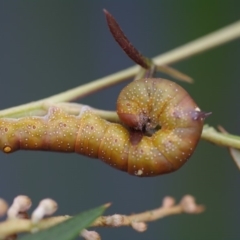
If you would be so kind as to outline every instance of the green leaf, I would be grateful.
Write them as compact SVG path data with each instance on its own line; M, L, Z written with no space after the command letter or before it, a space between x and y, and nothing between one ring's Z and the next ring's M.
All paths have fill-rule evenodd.
M54 240L71 240L76 238L82 230L88 227L97 217L101 216L106 208L106 206L100 206L100 207L81 213L57 225L42 231L33 234L29 234L19 239L22 240L45 240L49 239Z

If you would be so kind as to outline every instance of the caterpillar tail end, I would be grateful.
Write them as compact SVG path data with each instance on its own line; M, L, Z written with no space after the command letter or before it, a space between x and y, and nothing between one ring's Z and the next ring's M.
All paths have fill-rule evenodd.
M211 112L207 112L209 113L205 112L202 112L202 114L203 114L205 119L213 113Z
M203 120L203 121L209 116L213 113L211 112L206 112L202 111L198 108L196 108L195 111L192 112L191 115L192 120Z
M212 112L205 112L201 111L199 112L198 113L198 117L197 115L198 119L200 118L204 120L212 114Z

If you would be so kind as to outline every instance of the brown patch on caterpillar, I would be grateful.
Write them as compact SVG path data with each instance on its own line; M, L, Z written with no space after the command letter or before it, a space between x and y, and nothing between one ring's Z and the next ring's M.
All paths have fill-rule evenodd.
M133 145L137 145L141 140L144 135L144 133L140 131L130 130L130 143Z
M145 113L133 114L126 113L122 113L121 116L121 120L128 126L141 131L145 129L148 122L148 117Z

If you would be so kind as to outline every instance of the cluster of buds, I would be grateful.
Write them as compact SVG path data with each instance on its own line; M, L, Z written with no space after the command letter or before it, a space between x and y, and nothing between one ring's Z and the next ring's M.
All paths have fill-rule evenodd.
M31 208L32 204L32 203L31 199L27 196L22 195L18 195L14 200L12 204L8 209L6 204L5 213L7 214L7 218L10 219L23 219L21 218L29 219L29 217L27 211ZM53 200L48 198L42 200L37 207L32 213L30 218L33 224L36 224L46 216L51 215L57 210L57 203ZM4 210L3 213L4 215Z
M0 217L4 216L5 214L7 217L7 222L8 220L21 219L29 219L34 226L33 231L37 231L37 223L42 220L45 216L52 215L57 209L57 204L54 200L47 198L48 199L43 199L32 213L30 218L27 211L32 207L32 203L31 199L27 196L23 195L18 195L20 196L15 197L12 204L9 207L5 200L1 199L0 200ZM8 240L12 240L17 238L17 234L13 234L13 235L7 237L3 237L0 239Z
M185 195L177 205L174 198L167 196L163 199L162 204L159 208L144 212L127 216L125 215L115 214L111 216L104 216L100 217L98 221L96 221L94 226L105 226L112 227L131 226L135 230L139 232L143 232L147 230L147 222L155 221L162 218L167 216L180 214L184 213L189 214L198 214L204 211L204 205L199 205L195 202L195 198L190 195Z
M15 197L12 204L9 207L6 201L0 198L0 217L6 216L7 217L6 221L9 221L17 219L29 219L32 225L31 230L31 232L35 232L39 230L38 228L38 224L45 216L49 216L55 213L58 207L57 203L53 200L49 198L44 199L40 201L38 206L34 209L31 215L31 217L29 216L28 211L31 207L32 203L31 199L27 196L23 195L18 195L20 196ZM100 236L97 232L84 229L80 234L85 240L101 240ZM13 240L17 239L17 234L12 234L9 236L1 236L1 232L0 235L0 240Z
M164 198L160 207L149 211L131 215L126 215L116 214L109 216L102 216L95 220L91 227L114 227L129 226L139 232L144 232L147 228L147 223L153 221L160 219L167 216L180 214L184 213L189 214L198 214L204 211L204 206L196 204L194 196L186 195L177 204L174 198L168 196ZM11 232L6 232L3 227L2 230L6 233L3 237L1 230L1 222L0 225L0 240L13 240L17 238L17 232L35 232L42 228L41 225L45 220L42 219L46 216L52 215L57 209L57 203L51 199L43 199L29 217L27 212L30 208L32 204L31 200L29 197L21 195L16 197L9 208L8 205L3 199L0 199L0 217L6 215L7 217L7 221L10 225ZM101 238L97 232L84 229L80 234L85 240L100 240ZM50 224L44 227L44 228L52 226L71 217L69 216L59 216L57 217L49 217L47 221ZM17 228L15 219L23 221L23 219L28 219L31 227L29 229L29 224L21 231ZM12 231L14 228L14 223L17 231Z

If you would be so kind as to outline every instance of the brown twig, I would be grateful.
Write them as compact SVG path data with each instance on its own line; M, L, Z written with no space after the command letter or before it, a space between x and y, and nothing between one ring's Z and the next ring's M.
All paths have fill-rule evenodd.
M129 215L130 216L125 215L115 214L111 216L103 216L98 218L92 225L92 227L115 227L130 226L137 231L141 232L146 230L147 228L146 222L155 221L164 217L183 213L192 214L198 214L203 212L205 208L201 205L197 205L194 198L189 195L185 195L182 199L179 204L175 205L175 200L171 197L165 197L163 200L162 206L156 209L137 214ZM0 223L0 235L2 238L16 234L26 232L31 232L34 230L40 230L48 228L64 221L72 217L70 216L58 216L56 217L51 217L39 220L38 224L33 224L32 219L19 219L17 218L13 219L9 219L5 221ZM88 234L92 235L91 231L90 233L84 232L83 236L84 235ZM92 234L97 238L98 234Z
M202 213L205 209L203 205L197 205L194 198L189 195L185 195L182 199L179 204L175 205L175 200L171 197L164 197L162 206L156 209L137 214L134 214L129 216L116 214L112 216L106 216L108 217L103 216L99 218L94 222L92 226L105 226L112 227L131 226L138 231L146 231L146 222L156 221L157 220L167 216L179 214L184 213L191 214L195 214Z

